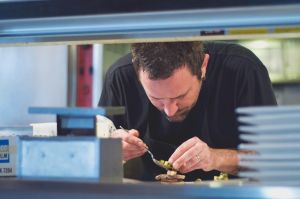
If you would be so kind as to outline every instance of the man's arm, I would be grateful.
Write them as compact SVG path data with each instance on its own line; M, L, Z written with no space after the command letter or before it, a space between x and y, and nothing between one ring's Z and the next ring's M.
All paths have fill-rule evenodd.
M223 149L213 149L211 148L212 153L214 158L213 157L214 161L213 168L216 170L234 175L237 175L240 169L241 169L239 166L239 160L238 156L239 154L243 154L256 153L252 151L237 150Z
M215 149L211 148L197 137L193 137L185 142L177 148L173 154L168 161L173 164L174 168L182 173L187 173L194 170L199 169L206 171L216 170L227 173L231 174L236 175L239 169L238 165L239 161L238 158L238 154L245 153L252 153L248 151L240 151L228 149Z

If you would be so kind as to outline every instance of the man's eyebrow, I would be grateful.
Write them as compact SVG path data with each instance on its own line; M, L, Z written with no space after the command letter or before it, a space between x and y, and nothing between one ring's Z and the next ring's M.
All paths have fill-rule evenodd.
M186 92L176 97L172 98L169 99L175 99L180 98L186 95L187 95L187 94L191 88L189 88Z
M164 98L157 98L150 95L148 96L154 99L155 99L159 100Z
M180 98L186 95L187 95L187 94L190 90L192 88L189 88L186 92L176 97L172 98L169 99L175 99ZM150 95L149 95L151 98L159 100L163 99L165 98L157 98Z

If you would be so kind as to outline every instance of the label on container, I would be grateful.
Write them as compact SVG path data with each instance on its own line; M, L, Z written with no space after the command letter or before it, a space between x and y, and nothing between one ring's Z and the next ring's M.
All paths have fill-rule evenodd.
M9 163L9 140L0 140L0 163Z
M17 151L16 150L16 136L0 136L0 176L15 176L16 174L16 155Z

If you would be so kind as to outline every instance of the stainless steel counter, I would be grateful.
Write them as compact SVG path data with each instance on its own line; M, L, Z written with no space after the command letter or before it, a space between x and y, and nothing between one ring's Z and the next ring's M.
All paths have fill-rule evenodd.
M113 199L118 198L126 199L127 198L135 198L139 199L144 198L154 198L158 199L163 198L170 198L174 199L179 198L199 198L203 199L207 198L211 199L218 198L228 198L232 199L237 198L300 198L300 187L263 186L252 184L239 186L235 185L212 186L200 184L169 185L161 184L157 182L124 183L122 184L106 184L74 182L56 182L34 181L26 181L7 178L2 178L0 181L0 197L12 199L19 198L28 198L33 199L37 198L50 199L55 198L76 199L111 198Z
M205 40L216 40L235 39L259 37L299 37L300 7L300 3L287 5L273 5L229 7L198 9L195 6L193 9L181 10L155 11L139 12L104 14L98 14L33 18L9 19L0 19L0 45L7 45L24 44L22 45L47 43L54 44L63 44L112 43L129 43L141 41L163 41L192 40L198 39Z

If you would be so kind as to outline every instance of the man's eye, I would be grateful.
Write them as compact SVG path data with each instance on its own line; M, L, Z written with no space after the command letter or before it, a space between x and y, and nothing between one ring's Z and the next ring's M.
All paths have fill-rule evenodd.
M150 97L151 99L155 101L159 101L159 99L157 98Z
M181 95L183 96L179 96L178 99L182 99L185 98L186 95Z

